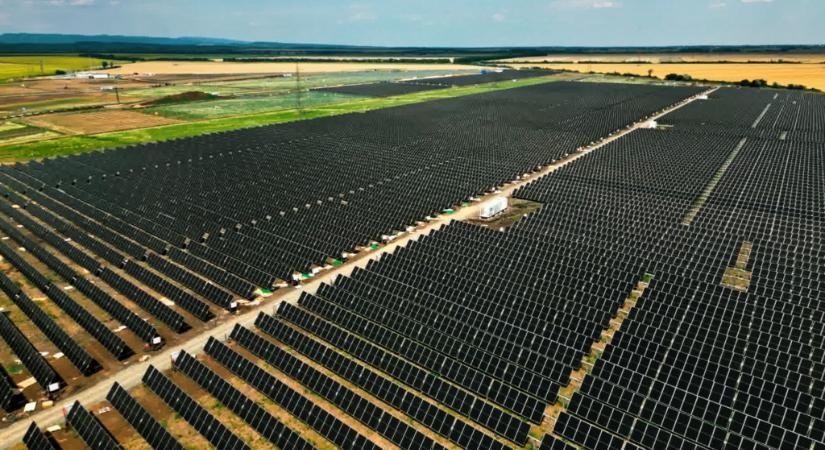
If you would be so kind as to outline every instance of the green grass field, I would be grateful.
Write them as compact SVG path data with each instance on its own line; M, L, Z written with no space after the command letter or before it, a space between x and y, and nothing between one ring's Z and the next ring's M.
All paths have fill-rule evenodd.
M148 108L142 111L149 113L156 113L162 116L179 119L190 120L208 119L296 108L299 103L304 108L352 101L355 97L348 95L325 92L311 92L289 93L282 95L201 101L182 103Z
M245 114L236 116L142 129L85 136L69 136L36 142L0 146L0 162L6 163L66 155L117 147L133 144L197 135L209 132L216 132L348 113L358 112L473 94L557 81L558 77L550 76L464 87L434 90L393 97L360 99L334 104L303 108L299 111L294 109L254 114Z
M99 69L104 61L102 59L63 55L59 56L49 55L31 55L27 56L0 56L0 81L21 78L45 75L54 75L57 70L67 71L76 71L94 69Z

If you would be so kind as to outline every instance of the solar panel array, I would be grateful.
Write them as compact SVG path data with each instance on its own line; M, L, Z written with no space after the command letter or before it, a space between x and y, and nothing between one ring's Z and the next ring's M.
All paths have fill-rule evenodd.
M623 85L587 85L560 82L337 117L222 133L3 168L3 181L113 245L123 240L171 260L244 297L251 297L256 287L270 288L278 279L291 280L296 271L304 273L362 245L406 229L409 225L489 190L552 161L694 93L697 89ZM282 167L271 172L277 178L248 176L257 168ZM146 255L133 249L133 258Z
M666 129L636 132L521 190L516 195L544 202L543 210L505 234L524 233L572 242L586 242L590 256L614 252L630 263L629 271L645 271L656 275L555 424L555 434L584 448L825 448L825 395L822 319L822 225L823 177L821 161L825 150L822 124L809 118L822 116L825 103L819 96L768 91L720 90L705 101L696 102L661 119ZM731 286L729 269L738 267L740 284Z
M541 443L540 448L700 448L825 449L825 377L822 228L824 193L825 99L802 93L724 89L660 119L661 128L638 130L518 190L517 197L542 203L542 208L503 232L456 221L361 268L256 320L259 332L236 326L227 345L211 338L204 353L237 377L230 382L187 353L177 355L176 367L275 444L309 447L308 441L250 400L237 386L250 385L319 436L344 448L377 448L377 444L350 425L357 422L403 448L439 447L436 437L464 448L500 448L529 445L531 431L544 424L547 410L646 272L654 276ZM51 224L69 222L89 238L83 246L113 263L122 254L191 284L215 279L217 292L244 295L375 239L557 158L689 95L696 90L593 85L586 90L559 83L329 120L258 129L81 157L53 161L3 169L0 181L37 204L2 212L45 239L48 235L27 214ZM143 382L217 448L246 448L242 441L171 380L150 367ZM2 335L42 385L53 372L5 314L0 320ZM271 149L278 149L278 166L290 168L270 186L239 176L244 167L276 165ZM83 439L109 436L85 410L71 409ZM342 156L306 182L310 164L323 158L316 145ZM22 245L28 239L3 219L0 226ZM324 400L322 406L285 382L286 378ZM175 195L161 195L161 180L168 180ZM74 274L52 261L53 270L75 279ZM502 125L493 131L483 128L489 120ZM364 135L363 129L381 129L381 135ZM150 420L145 430L160 433Z
M170 407L206 438L216 448L232 450L237 449L250 449L247 445L237 436L205 409L195 401L173 382L151 365L143 375L143 383L159 397Z
M559 82L364 113L244 130L0 168L0 182L8 191L0 211L49 245L40 248L13 226L6 227L18 242L135 333L154 341L158 331L113 298L93 295L97 287L52 254L62 253L165 323L163 330L182 331L191 317L210 319L211 309L189 291L220 307L232 310L235 296L252 298L258 288L268 288L347 254L549 164L701 91L697 88ZM550 224L518 233L500 233L457 222L300 299L296 305L282 304L275 315L258 316L258 332L239 327L233 330L231 346L210 339L204 362L180 352L175 366L259 433L279 446L310 447L304 433L342 448L377 448L382 441L404 448L441 448L443 443L465 448L506 448L525 445L586 351L615 313L641 273L617 251L592 260L586 242L545 241ZM246 448L241 439L170 379L150 367L143 383L217 448ZM143 414L122 393L109 395L144 439L165 439L151 420L134 425ZM301 423L301 431L291 429L243 394L240 385L249 385ZM157 292L178 292L182 310L164 306L131 278ZM205 362L221 365L235 376L231 381L219 377ZM712 177L715 154L696 173ZM249 176L260 168L272 169L270 177Z
M312 447L308 442L238 390L207 367L185 352L181 352L176 356L175 367L188 376L248 423L258 432L280 448L299 449L308 449Z
M100 370L100 364L95 360L81 347L45 312L14 283L4 273L0 273L0 288L18 307L55 345L80 371L84 375L88 376ZM0 249L5 248L5 244L0 244Z
M159 335L156 329L99 287L82 276L52 253L48 251L42 246L27 237L6 221L0 220L0 228L7 234L61 277L69 282L91 300L131 330L139 337L148 343L155 343ZM35 269L31 268L24 268L24 264L18 264L18 270L26 270L26 276L33 280L39 278L38 287L46 291L57 288L52 288L53 284ZM169 322L174 323L170 315L165 317L170 318Z
M376 445L337 418L331 413L315 404L304 396L294 390L267 371L256 365L251 361L212 338L206 348L206 353L253 387L288 411L300 420L308 424L320 434L328 439L336 445L345 448L366 448L379 449Z
M410 94L425 91L431 91L439 89L445 89L449 87L448 85L436 85L416 83L414 81L408 82L395 82L385 81L371 83L330 87L315 89L316 91L337 93L362 97L386 97Z
M475 74L434 77L394 81L388 81L351 85L319 88L314 90L359 96L374 97L386 97L447 88L474 85L539 77L551 75L558 72L552 70L530 69L508 70L482 72Z
M507 81L545 76L557 73L557 71L542 69L526 69L512 70L502 70L484 71L478 74L424 78L413 81L416 83L438 86L450 86L455 87L502 81Z
M395 416L381 410L381 408L335 380L276 346L265 339L238 325L234 328L231 336L233 340L283 373L293 378L365 425L376 430L390 441L402 448L419 448L424 449L443 448ZM323 434L327 434L326 430L318 430Z

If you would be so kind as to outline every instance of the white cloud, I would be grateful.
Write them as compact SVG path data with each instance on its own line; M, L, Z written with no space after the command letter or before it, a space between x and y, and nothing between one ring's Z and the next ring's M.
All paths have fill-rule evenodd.
M46 0L44 3L48 5L55 6L89 6L94 4L96 0ZM30 5L39 3L30 1L25 3Z
M621 7L621 2L610 0L553 0L550 4L551 7L558 9L608 9Z
M507 12L505 11L501 11L497 12L492 15L492 19L497 22L502 22L506 20L507 16Z
M713 9L717 9L726 7L727 5L727 3L723 1L719 2L714 2L709 5L709 8Z
M360 4L352 4L348 6L348 14L337 22L340 23L367 22L373 22L377 20L378 16L369 6Z
M747 4L756 3L771 3L774 1L772 0L740 0L742 4L743 3Z

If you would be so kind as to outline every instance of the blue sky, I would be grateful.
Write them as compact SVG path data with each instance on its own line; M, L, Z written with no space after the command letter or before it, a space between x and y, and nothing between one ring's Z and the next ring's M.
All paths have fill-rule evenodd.
M269 41L371 45L466 46L522 45L527 46L617 46L713 44L825 44L825 0L518 0L512 1L468 0L365 0L361 1L295 0L0 0L0 32L21 32L171 36L200 36Z

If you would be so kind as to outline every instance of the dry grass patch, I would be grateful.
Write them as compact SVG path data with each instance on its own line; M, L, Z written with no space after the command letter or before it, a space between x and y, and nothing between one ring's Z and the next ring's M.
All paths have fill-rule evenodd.
M540 63L546 61L564 63L578 63L590 61L624 63L633 62L658 63L677 63L718 62L722 61L743 63L752 62L761 62L770 63L785 62L808 63L814 64L825 62L825 54L788 54L776 53L754 54L730 53L709 53L693 54L689 53L669 54L664 53L660 54L563 54L512 58L500 61L507 62L523 62Z

